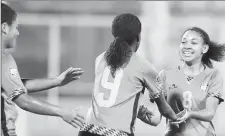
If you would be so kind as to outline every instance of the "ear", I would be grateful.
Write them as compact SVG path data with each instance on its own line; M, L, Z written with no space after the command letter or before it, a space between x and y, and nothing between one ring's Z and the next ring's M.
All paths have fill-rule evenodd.
M204 44L203 46L203 50L202 53L205 54L209 49L209 45L208 44Z
M137 42L140 42L141 38L141 34L140 33L138 37L137 35Z
M8 34L9 30L9 25L5 22L1 24L1 29L2 33L7 34Z

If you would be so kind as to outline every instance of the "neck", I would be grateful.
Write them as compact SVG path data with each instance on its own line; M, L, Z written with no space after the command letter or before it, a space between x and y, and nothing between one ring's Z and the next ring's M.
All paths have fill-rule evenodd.
M6 49L6 43L3 37L2 38L2 44L1 42L2 46L2 51L5 51Z
M185 74L191 76L195 76L199 74L200 72L204 71L205 67L203 63L200 62L196 63L189 63L185 62L183 65L183 69Z

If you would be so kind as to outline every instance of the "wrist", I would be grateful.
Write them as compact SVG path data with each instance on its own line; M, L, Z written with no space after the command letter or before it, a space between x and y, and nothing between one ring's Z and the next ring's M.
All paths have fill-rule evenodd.
M61 79L58 77L56 77L52 80L54 80L54 84L56 88L57 87L61 86Z
M56 110L56 114L57 116L62 118L65 114L66 110L59 108Z

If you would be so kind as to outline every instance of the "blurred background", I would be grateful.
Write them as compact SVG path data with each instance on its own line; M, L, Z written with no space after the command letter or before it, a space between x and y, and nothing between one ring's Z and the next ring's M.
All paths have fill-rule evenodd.
M13 55L17 62L21 77L26 78L39 78L54 77L70 67L81 67L85 72L81 79L71 83L63 87L53 89L43 92L31 94L39 99L47 101L54 104L57 104L69 109L83 106L81 111L84 115L90 105L94 78L94 59L101 53L106 50L113 39L111 32L111 23L114 17L120 13L129 12L134 14L140 17L143 26L142 33L142 42L138 52L156 66L157 70L173 65L178 64L180 60L178 53L181 35L188 27L197 26L207 31L211 38L216 41L225 43L225 2L221 1L192 1L188 2L180 1L153 1L149 2L135 1L53 1L8 1L6 2L18 12L20 25L19 27L20 35L17 41L18 45ZM37 115L19 110L20 114L17 123L17 128L18 136L61 136L65 135L70 136L76 136L78 130L67 124L58 118ZM145 136L152 135L163 136L165 129L165 120L157 127L147 125L137 120L136 125L136 136ZM224 120L225 108L224 104L221 104L214 119L216 132L218 136L224 136L225 132L224 128L225 124ZM214 65L225 73L225 63ZM149 108L153 108L150 104Z

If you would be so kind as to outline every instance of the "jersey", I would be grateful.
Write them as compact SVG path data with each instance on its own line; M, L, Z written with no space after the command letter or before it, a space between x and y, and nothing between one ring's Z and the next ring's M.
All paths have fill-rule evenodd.
M5 136L9 136L13 135L14 136L16 135L15 126L15 122L17 118L18 114L16 109L15 104L13 101L14 100L19 96L22 94L27 92L22 82L19 74L17 68L15 61L11 55L5 52L2 52L2 67L1 76L2 80L1 87L1 100L2 98L1 105L1 128L4 135Z
M162 70L159 74L159 78L161 79L161 85L164 91L167 101L176 114L184 110L185 108L197 111L205 109L206 105L206 99L209 97L215 97L219 99L219 103L224 101L222 93L223 91L223 78L218 70L212 69L206 67L204 71L199 74L192 79L186 78L181 65L175 68L171 68ZM206 122L194 119L187 119L185 123L181 123L178 128L169 124L167 121L167 129L166 136L216 136L215 132L214 127L212 122Z
M103 53L97 57L95 64L95 74L94 91L93 91L91 107L88 112L86 121L87 123L123 131L133 135L134 131L134 126L140 104L145 88L149 90L150 95L155 98L159 96L161 92L156 83L157 72L153 66L146 60L140 57L136 54L134 52L128 63L124 68L119 69L116 73L114 77L111 74L110 69L107 65L105 60L104 53Z

